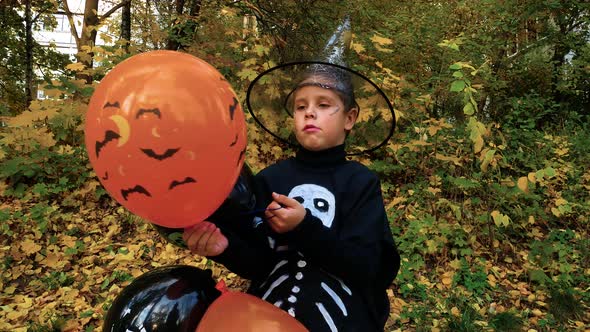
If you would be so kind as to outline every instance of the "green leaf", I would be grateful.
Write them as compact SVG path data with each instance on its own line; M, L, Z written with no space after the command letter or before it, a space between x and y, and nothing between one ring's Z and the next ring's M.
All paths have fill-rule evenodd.
M473 115L475 113L475 109L471 103L468 103L464 106L463 110L464 114L469 115Z
M92 310L87 310L80 314L80 318L83 318L92 317L92 314L94 314L94 311Z
M555 170L551 167L546 167L544 171L545 175L546 175L550 178L555 176L556 174Z
M109 278L105 278L105 279L101 285L100 288L102 290L106 289L110 283L110 279Z
M533 270L529 271L529 277L531 281L535 281L541 284L545 284L547 282L551 282L551 280L546 274L543 270Z
M480 166L480 169L484 172L488 171L487 170L487 168L492 160L494 155L496 151L495 149L491 149L487 151L482 162Z
M461 189L467 189L478 188L482 186L477 182L471 180L464 177L454 178L456 177L448 176L449 180L456 186Z
M452 76L456 78L463 78L464 76L464 74L460 71L455 71Z
M452 82L450 90L452 92L462 92L466 85L464 80L457 80Z
M462 67L460 63L456 63L452 64L450 67L449 65L449 69L454 70L458 70L462 68Z

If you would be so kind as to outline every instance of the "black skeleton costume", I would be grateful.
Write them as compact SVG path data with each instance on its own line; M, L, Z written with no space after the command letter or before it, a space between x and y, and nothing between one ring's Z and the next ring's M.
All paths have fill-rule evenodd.
M239 275L252 281L249 292L271 303L287 312L304 324L310 331L382 331L389 314L389 302L386 292L399 270L400 259L395 246L385 211L378 177L362 164L345 159L347 154L359 154L374 150L386 144L394 132L395 120L393 107L384 93L373 81L344 65L344 52L349 42L350 23L347 17L325 47L328 62L306 61L281 64L260 74L249 86L246 101L253 119L272 136L291 146L298 147L296 156L273 165L256 174L256 188L257 210L266 208L272 200L272 192L288 196L300 202L306 209L305 219L295 228L283 234L274 233L263 218L264 212L254 219L250 217L218 224L230 244L221 255L212 258ZM352 131L347 133L347 147L343 145L312 152L300 147L289 129L292 125L292 100L298 88L311 85L332 90L341 98L345 108L342 112L356 108L360 115Z
M286 195L300 202L308 210L304 220L293 231L283 234L275 234L259 216L251 223L246 221L219 226L229 241L229 246L220 256L211 257L239 275L252 280L249 292L281 308L303 323L311 331L382 331L389 312L389 302L385 292L399 270L399 257L394 244L382 200L379 180L375 174L359 163L347 160L343 145L317 152L300 149L296 156L271 166L259 173L256 177L262 199L259 205L264 208L270 203L272 191Z

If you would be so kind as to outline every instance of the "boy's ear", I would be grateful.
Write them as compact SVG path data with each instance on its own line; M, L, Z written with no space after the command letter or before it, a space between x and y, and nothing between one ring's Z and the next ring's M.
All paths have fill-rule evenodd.
M358 115L358 108L354 107L353 107L345 114L346 118L345 119L345 124L344 128L346 131L350 131L353 127L357 119Z

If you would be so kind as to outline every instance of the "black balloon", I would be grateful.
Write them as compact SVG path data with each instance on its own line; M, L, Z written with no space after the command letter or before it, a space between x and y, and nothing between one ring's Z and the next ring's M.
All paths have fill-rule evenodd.
M109 332L125 332L129 331L156 332L164 331L173 332L194 332L200 321L210 305L222 294L215 287L216 283L212 277L211 271L185 265L158 268L143 274L122 290L115 300L106 315L102 331Z
M231 192L222 204L207 220L215 222L219 224L226 224L235 221L251 213L255 207L256 203L256 198L254 185L254 177L251 170L245 162L241 171ZM184 229L180 228L170 228L154 224L151 224L161 236L170 243L186 250L187 247L182 238Z
M239 176L232 190L226 199L222 204L208 219L215 221L220 220L230 220L236 218L242 217L252 212L256 204L255 186L254 177L251 170L245 162Z

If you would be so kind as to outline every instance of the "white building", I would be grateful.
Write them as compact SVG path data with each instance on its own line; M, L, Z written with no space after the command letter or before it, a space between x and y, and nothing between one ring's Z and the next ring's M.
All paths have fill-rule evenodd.
M70 57L74 62L77 49L76 40L72 34L68 17L62 10L53 14L57 22L57 27L47 27L43 26L41 30L33 31L33 37L41 46L54 47L57 52L70 55ZM85 0L68 0L68 6L73 15L73 18L79 38L82 31L82 26L85 4ZM113 2L99 1L99 16L103 13L107 12L113 6ZM96 45L104 45L105 43L101 35L107 33L107 29L104 25L99 28L96 41ZM44 99L45 96L40 86L37 91L37 99Z

